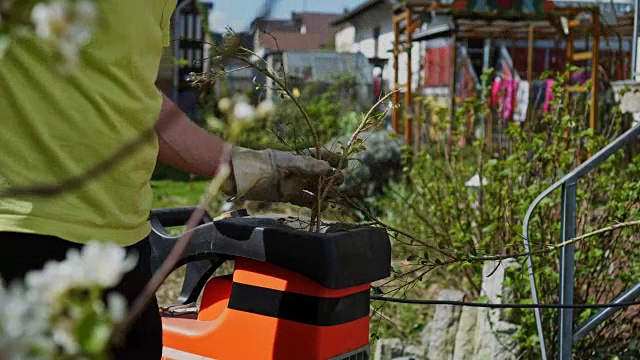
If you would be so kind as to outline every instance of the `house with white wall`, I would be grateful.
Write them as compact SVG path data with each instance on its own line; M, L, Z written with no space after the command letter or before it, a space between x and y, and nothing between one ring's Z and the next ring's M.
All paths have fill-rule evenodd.
M376 67L381 70L386 89L389 90L393 85L394 78L393 61L393 54L394 36L392 16L393 1L383 0L366 0L358 6L347 12L332 22L332 26L340 28L335 37L336 51L343 52L362 53ZM414 89L419 82L420 62L420 47L416 46L411 50L413 55L412 60L413 82ZM400 66L399 79L401 83L406 82L407 76L407 66ZM402 65L407 63L407 53L402 53L399 60Z

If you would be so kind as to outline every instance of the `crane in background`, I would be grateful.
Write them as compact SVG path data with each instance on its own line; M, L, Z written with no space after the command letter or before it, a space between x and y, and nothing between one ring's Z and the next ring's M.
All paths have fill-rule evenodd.
M271 17L280 0L265 0L258 13L256 17L258 19L267 19Z

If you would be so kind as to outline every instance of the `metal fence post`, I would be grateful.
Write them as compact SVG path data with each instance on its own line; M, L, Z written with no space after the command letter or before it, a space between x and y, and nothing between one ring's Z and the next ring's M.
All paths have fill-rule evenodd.
M561 232L562 236L561 241L565 242L574 238L576 234L576 180L570 180L563 186L562 193L562 215ZM560 276L560 304L567 305L573 304L574 290L574 260L575 244L568 244L561 249L561 254L560 265L561 269ZM573 309L559 309L559 360L568 360L572 359L573 332Z

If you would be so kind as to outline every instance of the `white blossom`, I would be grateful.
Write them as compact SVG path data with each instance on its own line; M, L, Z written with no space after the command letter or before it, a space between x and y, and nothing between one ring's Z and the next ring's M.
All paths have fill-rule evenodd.
M119 294L116 293L112 293L107 296L107 305L109 313L112 319L116 321L121 321L125 317L127 309L127 303L125 298Z
M66 62L65 66L74 66L77 62L80 48L88 42L91 38L93 25L96 17L96 8L94 2L87 0L82 0L71 2L68 0L55 0L47 3L43 2L36 4L32 10L31 15L31 19L34 25L36 35L42 40L54 46Z
M37 36L44 40L51 40L55 38L61 38L64 36L70 21L68 11L69 5L67 1L53 1L55 2L48 3L42 2L35 5L32 10L31 17L35 27L35 32Z
M100 285L104 288L110 288L116 286L120 281L123 275L131 270L135 267L137 260L134 256L128 256L124 248L110 244L96 242L92 242L83 247L81 255L82 269L85 276L85 284L96 284Z
M235 105L233 113L235 119L239 121L245 122L254 121L256 114L256 109L248 103L240 102Z
M95 6L94 2L90 1L77 1L75 10L77 16L81 18L85 21L93 21L97 15Z
M275 105L273 101L271 100L266 100L262 102L257 106L256 110L258 117L263 118L267 118L271 116L275 110Z
M64 349L65 354L70 355L78 355L80 348L78 342L74 337L72 333L68 327L59 325L53 329L52 336L52 341L57 345Z
M0 282L0 352L3 360L60 358L61 352L65 358L76 356L81 349L77 336L77 325L89 310L112 325L124 318L127 305L125 300L120 294L110 293L105 304L99 300L95 303L88 303L89 299L101 298L100 293L117 285L124 274L132 269L136 263L136 258L127 254L126 250L116 245L92 241L80 250L76 249L69 251L65 260L61 262L48 261L41 270L35 270L28 273L24 282L11 283L9 287L4 287ZM64 296L83 289L93 292L93 296L87 298L74 296ZM35 350L40 357L30 356ZM104 321L95 326L104 326Z
M47 308L43 307L37 294L27 291L24 287L14 285L7 289L0 289L0 352L6 360L24 359L24 355L34 349L38 349L41 356L37 358L31 357L33 359L44 359L51 358L46 354L50 354L55 350L55 345L47 334L50 315Z
M225 97L219 100L218 105L219 110L223 113L229 113L233 107L233 103L231 99Z
M133 256L127 256L126 250L116 245L95 242L91 242L84 246L81 250L73 249L68 252L66 262L47 262L42 271L33 271L28 273L25 280L29 288L37 289L47 296L52 301L56 301L57 297L73 288L97 285L103 288L111 288L118 284L124 274L135 266L136 260Z

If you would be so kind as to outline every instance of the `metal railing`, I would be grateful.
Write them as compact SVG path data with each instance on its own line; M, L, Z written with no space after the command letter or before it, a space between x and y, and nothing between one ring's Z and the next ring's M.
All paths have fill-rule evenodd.
M529 234L529 224L534 211L541 202L555 190L562 187L561 238L562 244L576 237L576 204L577 198L576 189L577 181L594 169L623 147L640 136L640 125L630 129L605 147L588 160L547 189L536 198L527 211L524 219L523 232L525 251L529 253L527 262L533 300L534 304L539 304L538 294L530 249ZM558 359L563 360L572 359L572 345L581 339L588 333L621 309L619 308L607 308L587 320L584 324L580 325L575 333L573 327L573 309L569 308L559 309ZM574 303L574 276L575 244L571 243L562 246L560 256L560 303L564 305L570 305ZM613 303L622 303L632 301L640 296L640 282L638 284L615 299ZM547 360L547 355L545 341L541 319L540 309L538 308L535 313L538 334L542 350L542 359Z

